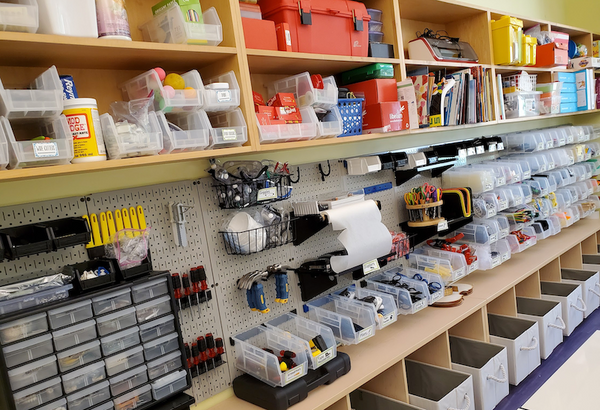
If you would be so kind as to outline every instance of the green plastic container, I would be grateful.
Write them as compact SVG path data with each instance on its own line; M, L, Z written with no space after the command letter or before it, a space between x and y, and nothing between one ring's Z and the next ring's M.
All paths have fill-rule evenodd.
M346 85L373 79L385 79L394 78L394 69L392 64L382 63L378 63L366 66L347 71L340 74L341 85Z

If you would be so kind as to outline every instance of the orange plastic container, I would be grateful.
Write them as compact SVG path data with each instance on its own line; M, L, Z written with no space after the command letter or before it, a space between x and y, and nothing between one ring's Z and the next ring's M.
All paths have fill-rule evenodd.
M563 44L551 43L550 43L536 47L536 62L535 67L554 67L561 66L566 67L569 61L568 54L568 46Z
M368 56L368 24L370 18L363 3L347 0L258 0L264 18L274 21L276 25L283 23L288 23L290 27L292 50L298 52L339 55Z
M275 25L272 21L255 19L242 17L242 22L246 47L252 49L274 50L278 49Z

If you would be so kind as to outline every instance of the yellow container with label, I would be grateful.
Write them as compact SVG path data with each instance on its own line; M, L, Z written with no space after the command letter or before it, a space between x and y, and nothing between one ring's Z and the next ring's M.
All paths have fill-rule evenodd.
M78 163L104 161L107 159L106 152L96 100L89 98L77 98L64 100L64 107L63 114L66 116L70 131L73 137L74 157L71 163Z
M523 22L516 18L508 16L502 16L498 21L491 20L492 37L494 52L494 63L500 65L519 65L521 61L522 55L521 48L522 50Z
M536 61L536 56L535 56L537 44L537 38L527 35L523 35L522 46L522 54L520 66L530 66L535 65Z
M537 38L533 37L532 36L530 42L529 46L531 47L531 64L528 64L532 66L536 65L537 57L536 59L537 47Z

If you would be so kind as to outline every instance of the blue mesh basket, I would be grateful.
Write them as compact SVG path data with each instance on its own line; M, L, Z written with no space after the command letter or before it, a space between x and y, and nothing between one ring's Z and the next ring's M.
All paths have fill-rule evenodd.
M338 136L342 137L362 134L362 127L363 123L362 112L362 106L364 99L360 98L353 99L338 99L338 106L343 122L343 133Z

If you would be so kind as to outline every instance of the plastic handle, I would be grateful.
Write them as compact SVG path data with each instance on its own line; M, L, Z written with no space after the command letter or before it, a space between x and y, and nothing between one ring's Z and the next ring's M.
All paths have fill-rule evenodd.
M116 209L114 214L116 226L116 230L119 231L123 230L124 228L121 210L120 209Z
M116 229L115 222L113 215L111 211L107 211L106 214L107 223L108 227L109 235L112 239L116 233Z
M562 317L559 316L555 319L561 322L560 323L559 325L551 323L547 325L549 326L547 327L557 328L555 329L564 330L566 327L566 325L563 320Z
M488 380L492 380L499 383L506 383L508 379L507 380L506 372L505 368L503 364L500 364L499 370L501 371L502 375L502 379L499 378L493 375L488 375L487 378Z
M144 211L143 212L143 207L140 205L139 207L138 205L136 209L137 213L137 217L140 229L144 230L147 228Z
M106 213L102 212L101 214L100 212L100 228L102 239L102 244L108 244L110 241L110 237L108 229L108 224L107 220Z
M131 223L132 228L135 229L140 229L139 223L138 221L136 208L130 207L129 210L129 215Z
M98 218L96 214L91 214L90 217L91 222L92 234L94 245L94 246L98 246L102 245L102 239L100 234L100 230L98 220Z
M524 346L519 349L522 351L530 351L536 349L538 346L538 339L535 337L533 337L532 340L532 345L528 346Z
M91 237L91 238L89 243L86 246L86 248L89 248L94 247L94 240L93 231ZM83 215L82 217L85 219L89 227L90 231L92 230L91 224L89 219L88 215Z
M447 409L449 410L469 410L471 406L471 402L470 398L466 392L463 400L467 402L466 407L460 408L462 409L452 408Z
M577 305L572 303L571 306L572 307L577 310L585 313L587 309L587 307L585 303L581 297L576 298L578 299L578 300L581 304L581 306L577 306Z

